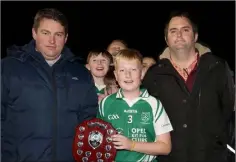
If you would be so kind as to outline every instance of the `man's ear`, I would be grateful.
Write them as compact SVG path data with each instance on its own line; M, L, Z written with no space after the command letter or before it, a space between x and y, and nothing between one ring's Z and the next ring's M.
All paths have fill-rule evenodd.
M194 38L194 42L197 42L198 38L198 33L195 33Z
M164 38L167 45L168 46L169 46L168 43L168 38L165 36Z
M66 34L65 39L65 44L67 42L68 38L68 34Z
M35 32L37 32L35 28L32 28L32 36L34 40L36 39L37 35L37 33Z

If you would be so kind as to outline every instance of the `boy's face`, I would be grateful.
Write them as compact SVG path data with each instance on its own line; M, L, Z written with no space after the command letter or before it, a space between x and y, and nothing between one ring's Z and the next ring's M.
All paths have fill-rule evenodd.
M115 80L113 81L107 85L106 90L107 90L107 94L109 95L115 93L119 90L119 86L117 85Z
M150 58L144 58L143 61L143 76L144 76L149 68L156 63L154 59Z
M101 55L103 54L99 54L98 56L93 55L89 60L89 62L87 66L87 67L91 72L93 76L98 77L104 77L107 73L109 69L109 67L110 61L105 57Z
M121 88L125 91L134 91L138 89L141 83L142 67L142 65L136 60L130 60L122 59L122 58L117 61L117 63L115 72L115 76L118 83Z
M109 45L108 49L107 49L109 53L113 56L115 56L118 52L119 51L126 48L124 44L119 41L117 41L113 42L113 43Z
M148 69L150 67L156 63L154 59L150 58L144 58L143 61L143 67Z

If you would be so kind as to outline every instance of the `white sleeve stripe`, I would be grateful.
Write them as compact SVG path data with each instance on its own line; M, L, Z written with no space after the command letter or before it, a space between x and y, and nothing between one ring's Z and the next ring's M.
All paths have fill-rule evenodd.
M158 112L160 103L161 102L157 101L157 106L155 116L156 119Z
M105 97L102 103L102 115L104 118L104 109Z
M155 116L155 119L153 120L157 121L158 117L160 116L160 112L161 112L163 107L161 102L158 100L157 101L158 103L157 112Z
M106 101L109 97L110 96L106 96L101 102L102 102L102 114L103 118L105 115L104 110L104 106Z
M155 121L156 123L158 119L159 119L163 112L164 108L163 106L162 106L158 116L156 120Z
M147 95L147 90L145 91L144 92L142 96L145 97L146 93Z
M99 113L101 117L101 102L99 105Z
M100 103L101 107L100 105L100 112L101 116L105 117L104 116L104 105L106 100L108 96L104 98Z

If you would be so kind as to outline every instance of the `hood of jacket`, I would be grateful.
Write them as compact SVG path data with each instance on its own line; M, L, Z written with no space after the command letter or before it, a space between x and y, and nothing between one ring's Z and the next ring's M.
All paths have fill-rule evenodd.
M37 51L36 52L35 45L35 40L31 40L29 43L23 46L19 46L15 45L12 46L7 49L7 57L12 57L17 59L23 62L29 57L31 56L32 57L39 60L44 60L44 59L41 53ZM61 56L63 59L74 60L75 58L74 54L73 54L69 48L65 46L62 51ZM82 58L77 58L80 59Z
M198 51L200 56L201 56L207 53L211 52L210 48L207 47L199 43L195 43L195 47ZM170 51L169 47L166 47L164 51L163 51L159 57L159 59L164 59L165 58L170 59Z

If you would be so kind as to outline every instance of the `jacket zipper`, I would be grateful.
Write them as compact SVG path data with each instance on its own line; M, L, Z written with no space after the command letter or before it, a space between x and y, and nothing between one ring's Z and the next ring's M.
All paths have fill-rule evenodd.
M58 129L57 122L58 124L57 120L58 122L57 113L58 112L57 109L58 105L57 96L57 89L55 75L55 64L56 64L62 60L59 60L53 65L52 70L51 77L52 75L51 83L53 90L54 104L53 108L52 109L52 116L53 124L52 128L53 126L52 142L52 162L57 162L57 132L58 131L57 127ZM40 65L41 63L38 59L33 56L32 56Z
M55 100L52 112L53 125L53 129L52 144L52 162L56 162L57 158L57 131L58 131L57 128L57 108L58 104L57 97L57 90L55 76L55 69L53 66L52 73L52 84L53 90L54 102Z

